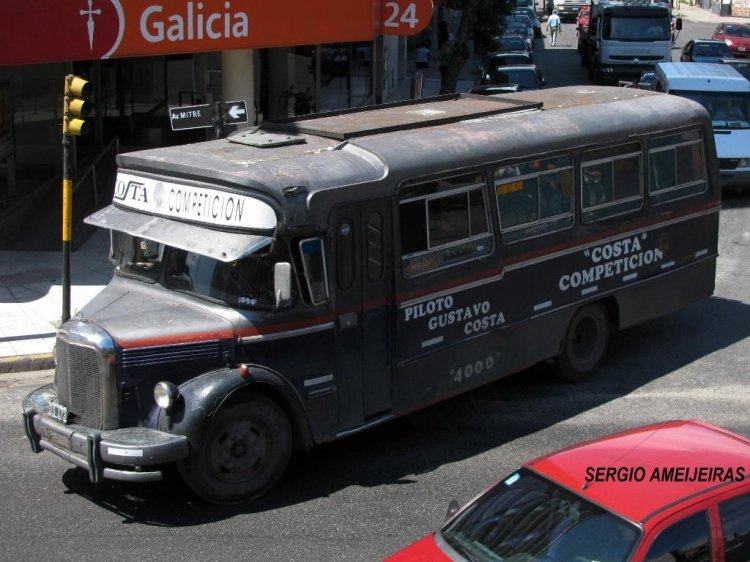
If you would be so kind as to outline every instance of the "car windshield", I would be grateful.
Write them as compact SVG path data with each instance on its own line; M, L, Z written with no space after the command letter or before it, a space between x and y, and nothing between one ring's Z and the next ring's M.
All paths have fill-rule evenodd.
M744 26L727 26L725 30L726 34L731 35L737 37L741 37L750 38L750 27Z
M480 562L497 562L511 560L529 562L572 562L579 560L606 562L624 562L636 544L640 534L638 527L526 469L521 469L487 491L442 529L439 536L455 550L469 560Z
M750 97L746 94L736 94L720 92L700 92L675 90L670 93L697 101L707 109L711 116L714 129L750 129Z
M693 56L706 57L731 57L731 51L727 45L723 43L700 43L695 45L693 52Z
M519 64L529 64L531 59L527 56L522 54L510 55L511 54L492 58L488 65L488 70L491 71L497 69L498 67Z
M274 265L269 253L256 253L232 262L224 262L196 253L168 246L143 238L122 234L118 244L114 246L115 273L159 283L168 289L187 293L239 308L268 308L275 305L273 282Z
M522 89L538 89L540 85L537 79L536 74L533 69L506 69L500 68L493 72L490 82L494 84L517 84Z
M645 39L652 40L671 40L671 35L670 23L668 17L625 17L619 16L615 17L610 14L605 14L602 34L604 39L608 39L626 41L641 41Z

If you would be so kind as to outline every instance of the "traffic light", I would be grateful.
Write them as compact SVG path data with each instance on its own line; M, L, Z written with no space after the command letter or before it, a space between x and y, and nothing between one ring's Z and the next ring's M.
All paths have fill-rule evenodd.
M63 116L63 135L78 136L85 134L89 128L89 123L85 120L90 110L90 102L86 100L90 96L91 88L91 84L86 80L80 77L73 75L67 75L65 78L65 86Z

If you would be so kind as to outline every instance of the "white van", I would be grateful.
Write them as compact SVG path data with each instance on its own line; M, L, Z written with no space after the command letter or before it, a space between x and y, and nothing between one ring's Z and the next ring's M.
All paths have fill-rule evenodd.
M674 62L674 63L657 63L651 89L690 98L700 103L711 113L717 153L719 161L721 183L723 187L729 187L750 189L750 82L730 65L717 63Z

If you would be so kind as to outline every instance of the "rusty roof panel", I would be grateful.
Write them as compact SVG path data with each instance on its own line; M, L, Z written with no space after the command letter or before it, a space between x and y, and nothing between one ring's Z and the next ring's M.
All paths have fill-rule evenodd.
M453 94L425 100L414 100L294 118L261 123L263 130L277 130L289 133L316 135L341 140L401 130L413 129L455 122L463 120L523 110L536 109L542 106L542 102L521 100L510 97L479 96L463 94Z

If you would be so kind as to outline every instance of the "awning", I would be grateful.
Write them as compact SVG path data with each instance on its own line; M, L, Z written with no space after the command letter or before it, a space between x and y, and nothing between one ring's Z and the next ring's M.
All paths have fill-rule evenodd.
M86 217L85 222L93 225L122 232L207 256L229 263L259 250L273 242L271 237L253 234L222 231L155 216L129 211L111 205Z

